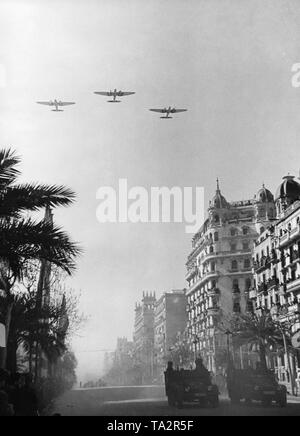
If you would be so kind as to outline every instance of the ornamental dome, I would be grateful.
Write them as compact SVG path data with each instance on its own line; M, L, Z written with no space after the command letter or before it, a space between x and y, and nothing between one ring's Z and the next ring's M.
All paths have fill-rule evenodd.
M210 207L218 209L227 208L228 208L228 203L225 198L221 193L219 186L219 181L217 178L217 188L216 193L211 202L210 203Z
M276 201L282 199L288 200L290 204L291 203L299 199L300 199L300 184L296 181L294 176L289 175L284 177L283 176L283 181L278 188L276 192Z
M267 189L263 183L263 185L261 189L260 189L255 197L255 199L257 202L266 203L273 203L274 201L274 197L270 190Z

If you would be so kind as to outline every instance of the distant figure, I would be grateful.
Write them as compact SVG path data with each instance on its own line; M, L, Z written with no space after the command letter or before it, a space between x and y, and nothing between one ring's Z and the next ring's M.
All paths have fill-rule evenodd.
M194 371L201 379L205 380L206 383L209 384L211 383L211 379L209 371L206 369L201 358L198 358L195 363L196 364L196 368Z
M167 365L167 369L166 372L169 373L173 372L174 371L173 366L173 362L169 361Z

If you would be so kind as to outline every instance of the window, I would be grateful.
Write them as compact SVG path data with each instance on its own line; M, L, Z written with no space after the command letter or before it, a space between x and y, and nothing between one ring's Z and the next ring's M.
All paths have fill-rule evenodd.
M237 232L238 231L234 228L231 228L230 231L230 235L232 236L236 236Z
M214 252L214 247L212 244L209 249L209 252L212 253Z
M247 235L248 234L248 230L250 230L246 227L244 227L243 230L243 235Z
M234 279L233 282L233 291L235 292L239 292L239 283L238 279Z
M244 262L244 268L246 269L251 268L249 267L251 266L250 259L245 259Z
M219 223L220 221L220 219L218 215L215 215L214 218L215 223Z
M248 277L245 281L245 289L247 293L251 288L251 279L249 278Z
M234 302L233 308L233 312L236 313L240 313L241 311L241 307L239 302Z
M236 250L236 244L230 244L230 250L231 252L235 252Z
M243 249L244 251L248 251L249 249L249 243L247 242L243 242Z
M263 228L262 226L260 229L260 234L262 234L265 230L264 226Z
M231 264L231 269L233 270L237 270L238 268L238 264L236 260L233 260Z
M219 239L219 235L218 232L215 232L214 235L214 240L216 243Z

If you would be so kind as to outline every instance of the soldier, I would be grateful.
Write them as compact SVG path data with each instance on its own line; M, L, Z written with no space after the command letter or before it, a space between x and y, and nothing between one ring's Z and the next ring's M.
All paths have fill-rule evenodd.
M197 358L195 363L196 365L196 369L194 370L197 375L200 378L204 380L209 384L211 383L211 380L209 372L205 367L201 358Z

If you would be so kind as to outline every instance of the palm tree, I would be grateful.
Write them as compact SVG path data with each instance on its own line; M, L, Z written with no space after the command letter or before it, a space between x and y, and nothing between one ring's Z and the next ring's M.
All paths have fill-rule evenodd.
M46 207L68 206L75 200L75 193L63 186L50 186L42 184L17 184L17 179L20 173L17 167L21 159L10 149L0 151L0 284L0 288L7 301L7 306L5 316L6 336L8 340L13 306L13 298L12 289L16 282L21 279L26 265L30 260L46 260L54 264L71 274L75 267L75 259L80 250L76 244L70 240L69 236L57 226L44 220L35 221L31 218L25 217L25 213L37 211ZM6 358L6 350L2 355L1 367L5 366Z
M283 345L282 334L278 326L273 320L269 312L263 312L260 316L254 313L240 314L233 317L231 321L231 333L241 345L246 344L250 346L258 346L261 364L263 368L267 369L267 350L271 347L277 348Z

